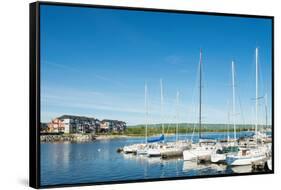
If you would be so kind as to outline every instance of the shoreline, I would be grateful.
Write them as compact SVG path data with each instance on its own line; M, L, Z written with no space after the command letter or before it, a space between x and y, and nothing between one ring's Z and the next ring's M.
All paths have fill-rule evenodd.
M96 140L103 140L112 139L127 138L143 138L146 136L144 135L98 135L96 138ZM173 136L176 134L165 134L165 136ZM155 137L159 136L157 135L151 135L153 136L148 136L148 138ZM185 134L183 133L179 134L181 135Z
M44 135L40 135L40 142L43 143L52 143L67 142L71 143L88 142L92 142L101 140L105 140L124 139L139 138L143 138L146 136L142 135L134 135L114 134L104 134L100 135L88 134L59 134L61 135L55 134L56 135L50 134L46 135L42 134ZM218 131L212 131L208 132L204 132L207 133L224 133L226 132ZM173 136L176 134L172 133L168 133L170 134L165 134L165 136ZM184 135L188 134L189 135L193 133L181 133L178 135ZM156 137L159 135L151 135L153 136L148 136L148 138ZM248 131L239 131L242 132L248 132ZM254 131L250 131L249 132L253 132Z

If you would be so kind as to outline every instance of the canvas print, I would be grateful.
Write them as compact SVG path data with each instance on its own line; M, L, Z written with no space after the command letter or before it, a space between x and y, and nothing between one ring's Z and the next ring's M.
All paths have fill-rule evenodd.
M40 169L40 186L98 183L203 177L266 173L272 173L272 142L273 122L272 115L273 97L272 18L231 15L202 14L193 12L154 11L98 7L73 6L50 4L40 4L40 11Z

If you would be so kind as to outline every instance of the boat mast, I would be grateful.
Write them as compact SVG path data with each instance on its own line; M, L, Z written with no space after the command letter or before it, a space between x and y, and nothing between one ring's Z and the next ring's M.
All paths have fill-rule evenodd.
M230 123L229 125L230 121L230 114L228 109L227 117L228 121L227 128L227 141L228 143L230 139L229 134L229 127Z
M148 130L147 132L148 124L148 113L147 98L147 85L145 81L145 139L146 145L148 141L147 136L147 134Z
M230 113L228 112L230 112L229 108L230 110L229 105L229 101L227 101L227 109L228 107L227 112L227 142L229 142L229 132L230 118Z
M266 115L265 122L265 130L267 128L268 120L268 101L267 92L265 95L265 117Z
M202 105L201 106L202 102L202 49L200 49L200 53L199 68L199 138L201 138L201 113L202 109L201 111Z
M163 120L163 118L163 82L161 78L160 80L160 91L161 95L160 93L161 97L161 116ZM162 125L161 123L162 127L162 134L164 134L164 124L162 120Z
M236 101L235 96L235 68L234 61L232 61L232 105L233 119L234 135L234 139L236 139L236 118L235 120L236 111L235 106L236 102L234 101Z
M176 113L177 117L176 132L176 141L178 141L178 135L179 121L179 91L177 91L176 98L177 111L177 115Z
M257 136L258 124L258 49L257 47L255 52L256 64L256 114L255 112L256 116L255 114L256 119L255 124L255 133Z

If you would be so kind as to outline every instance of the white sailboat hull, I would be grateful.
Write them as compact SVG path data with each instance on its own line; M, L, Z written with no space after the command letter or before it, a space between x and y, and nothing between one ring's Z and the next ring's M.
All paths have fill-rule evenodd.
M272 170L272 158L271 158L267 160L267 166L269 170Z
M212 152L212 150L206 150L198 149L194 149L192 150L187 150L183 151L183 159L186 161L196 160L200 158L206 158L211 156Z
M154 149L148 149L147 151L147 155L150 157L158 157L159 156L160 158L161 154L161 153L160 149L156 148Z
M183 150L182 150L179 148L170 148L168 149L162 150L161 153L161 157L164 158L174 157L178 157L183 155Z
M130 153L137 153L138 150L144 150L146 145L144 144L134 144L132 145L124 146L123 148L123 152L127 154Z
M187 151L183 151L183 157L184 161L190 161L198 159L197 158L197 156L193 151L189 150L185 150Z
M227 158L226 162L228 163L226 164L233 166L237 166L250 165L255 162L261 161L267 157L264 156L257 156L257 157L241 158L238 157L238 158L233 157Z
M147 155L147 149L138 149L136 153L138 154L136 155Z
M234 155L230 155L226 157L226 162L228 165L235 166L240 166L251 165L255 162L257 162L262 161L266 159L266 155L264 154L260 154L256 155L242 156L237 155L239 156Z
M129 146L125 146L123 149L124 153L128 154L129 153L133 153L135 150L133 147Z
M216 163L225 161L226 157L226 154L218 154L214 153L216 154L211 154L211 162Z

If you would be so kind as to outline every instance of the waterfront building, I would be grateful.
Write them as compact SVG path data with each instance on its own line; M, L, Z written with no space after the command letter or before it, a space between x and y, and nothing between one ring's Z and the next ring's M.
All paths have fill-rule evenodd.
M51 133L94 133L98 131L99 129L99 120L95 118L80 116L68 115L64 115L54 119L49 123L48 124L48 129L47 131Z
M91 117L80 116L68 115L64 115L54 119L49 123L47 125L47 132L52 133L65 133L69 134L78 133L89 133L106 132L104 133L111 132L121 132L125 130L126 128L126 123L122 121L114 120L110 120L106 119L101 121L95 118Z
M63 133L65 128L64 129L64 124L60 119L57 118L53 119L49 124L48 122L47 132L52 133Z
M105 120L102 120L100 123L100 131L98 132L104 132L105 133L110 131L110 122Z
M126 123L122 121L114 120L105 119L101 121L100 130L100 132L122 132L126 130Z

